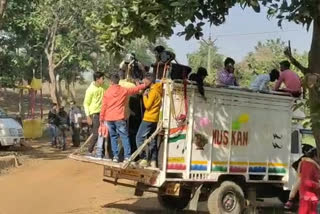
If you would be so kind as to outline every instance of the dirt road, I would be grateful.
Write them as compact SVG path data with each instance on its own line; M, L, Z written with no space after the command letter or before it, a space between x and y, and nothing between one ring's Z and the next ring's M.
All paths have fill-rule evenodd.
M37 148L33 147L31 151L25 156L23 165L16 169L11 170L7 173L0 176L0 214L48 214L65 213L80 214L121 213L144 213L145 209L156 209L161 212L155 199L150 198L137 200L133 195L133 190L128 188L120 187L109 184L102 181L102 167L90 164L82 163L72 160L66 158L66 154L42 145ZM140 206L142 202L143 206Z
M138 198L133 196L133 189L109 184L102 181L102 167L100 166L75 161L67 158L67 156L72 150L70 149L66 152L62 152L52 148L46 143L35 142L30 144L30 148L18 152L19 158L23 163L20 167L11 170L4 174L0 172L0 214L104 214L108 213L125 214L129 213L144 214L171 213L161 208L156 198L156 194L146 193L143 198ZM262 213L283 213L275 210L262 211ZM206 209L206 203L202 203L198 206ZM192 212L184 211L183 213L196 213ZM273 201L269 206L274 207Z

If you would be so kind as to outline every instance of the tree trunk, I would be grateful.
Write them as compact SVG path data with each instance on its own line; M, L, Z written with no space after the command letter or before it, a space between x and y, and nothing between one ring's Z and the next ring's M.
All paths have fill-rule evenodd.
M19 114L22 121L24 118L24 98L23 89L20 89L19 94Z
M65 100L63 95L62 84L62 80L60 76L58 74L57 79L57 88L58 86L57 90L58 98L60 102L60 104L65 104Z
M57 84L55 71L54 66L50 61L53 61L49 59L49 63L48 67L50 80L51 84L50 85L50 90L51 98L53 103L58 103L56 104L60 105L60 102L57 91Z
M71 96L70 86L71 82L66 80L65 81L65 89L67 93L67 98L70 98Z
M71 90L71 94L72 100L75 100L76 95L75 84L75 79L72 80Z
M2 24L3 18L7 5L7 0L0 0L0 28L2 28Z
M320 155L320 92L319 83L320 79L318 76L318 84L311 88L309 88L310 111L311 117L312 128L314 136L316 140L318 155ZM311 47L309 55L309 66L311 73L316 74L320 74L320 19L318 16L318 18L314 20L313 27L313 34ZM320 7L320 2L319 5Z

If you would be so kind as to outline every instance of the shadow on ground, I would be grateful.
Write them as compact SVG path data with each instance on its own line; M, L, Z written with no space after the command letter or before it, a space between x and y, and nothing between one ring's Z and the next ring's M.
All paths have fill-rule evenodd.
M144 214L164 214L162 213L171 214L196 214L194 213L203 214L208 212L197 212L185 210L183 211L177 211L167 210L161 207L156 197L151 197L153 198L128 198L123 200L117 201L103 205L104 206L101 207L106 208L107 213L115 212L116 214L116 211L123 211L120 213L125 213Z
M208 212L206 208L206 202L200 202L198 208L200 211L195 212L195 211L184 210L182 211L177 211L167 210L161 207L156 197L146 198L134 198L129 198L122 200L117 201L103 205L102 207L106 209L106 213L118 213L129 214L127 213L134 214L163 214L161 213L170 214L207 214ZM295 214L295 212L285 212L282 208L276 207L272 207L272 205L266 206L262 207L259 207L256 214Z
M0 148L0 156L13 155L15 155L18 159L36 159L51 160L55 160L66 159L70 153L74 152L77 148L71 146L70 139L67 140L67 150L65 151L59 150L61 149L51 147L50 142L49 144L49 139L45 138L42 138L38 140L28 140L23 144L25 145L11 147L9 148Z

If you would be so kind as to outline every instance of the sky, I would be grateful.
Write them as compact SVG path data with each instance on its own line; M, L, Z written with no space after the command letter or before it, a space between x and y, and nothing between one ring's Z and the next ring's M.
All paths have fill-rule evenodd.
M270 20L267 19L265 10L260 13L256 13L250 8L243 10L239 7L234 7L230 12L225 23L219 27L211 26L208 24L204 26L204 39L208 39L211 31L212 40L217 39L215 43L219 49L219 52L225 56L229 56L238 61L242 60L250 51L253 51L258 41L264 41L270 39L275 39L279 38L286 42L289 40L291 41L291 47L296 49L300 52L308 51L311 43L312 29L310 29L308 33L306 29L301 26L294 23L283 22L282 29L277 25L277 20L275 18ZM170 47L174 49L178 62L183 64L187 64L187 54L196 51L199 46L199 40L193 39L185 42L184 36L180 37L175 34L183 30L183 26L178 26L174 29L175 33L167 42Z

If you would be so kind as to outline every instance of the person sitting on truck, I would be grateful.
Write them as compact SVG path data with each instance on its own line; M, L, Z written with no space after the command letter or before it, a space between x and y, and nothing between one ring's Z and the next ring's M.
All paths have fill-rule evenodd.
M125 116L125 103L128 97L135 94L139 93L140 90L143 90L151 84L151 82L145 79L143 79L144 84L139 85L133 88L124 88L119 85L120 78L118 74L111 74L111 85L104 94L102 102L102 108L100 114L100 123L104 123L108 128L109 133L111 140L111 145L113 156L113 162L119 162L118 139L118 135L120 135L123 147L124 147L124 161L126 162L130 157L131 153L130 140L129 141L127 122Z
M298 175L297 179L290 192L288 201L285 203L284 208L288 210L292 209L294 203L293 202L299 190L301 181L300 176L299 177ZM302 156L296 161L292 164L292 166L298 174L299 175L299 166L303 158L307 157L308 153L312 151L315 147L312 145L306 144L302 144L302 152L303 156Z
M279 77L279 72L277 69L273 69L269 74L261 74L257 76L255 80L251 83L250 88L251 90L256 91L269 91L269 86L268 86L270 82L272 82L276 81Z
M291 70L290 71L290 66L291 66L289 61L285 60L285 61L280 62L280 67L281 73L279 78L274 88L275 91L281 91L290 93L294 97L300 97L301 93L301 82L299 77L296 73ZM280 89L280 88L283 82L285 86L285 88Z
M126 55L125 59L121 62L119 66L121 71L123 71L125 76L126 76L130 79L134 79L135 80L137 79L142 80L143 76L146 71L145 72L145 67L142 63L137 60L135 53L131 53Z
M317 162L317 150L318 149L314 148L306 154L306 157L301 160L300 167L300 171L299 169L301 181L299 191L300 200L299 205L299 214L318 214L317 209L320 193L320 166Z
M217 78L218 83L217 84L221 86L239 86L239 85L234 74L235 68L234 69L235 62L233 58L228 57L224 62L224 64L225 68L218 74L218 80Z
M156 130L159 119L161 105L162 99L162 83L155 83L155 77L151 74L146 74L145 78L149 80L152 84L150 86L150 91L145 91L143 98L143 102L145 107L145 111L144 115L143 120L140 125L138 132L136 136L136 143L138 148L143 144L145 139L151 136L154 132ZM150 162L151 167L156 168L157 166L157 159L158 155L157 146L157 139L156 137L149 143L148 154L147 158L144 150L140 155L141 161L140 159L139 165L142 167L148 167Z
M204 97L205 97L204 88L203 89L204 84L204 80L208 75L207 70L205 68L201 67L199 67L197 71L197 73L190 73L188 79L192 81L195 81L197 84L199 93Z

